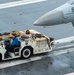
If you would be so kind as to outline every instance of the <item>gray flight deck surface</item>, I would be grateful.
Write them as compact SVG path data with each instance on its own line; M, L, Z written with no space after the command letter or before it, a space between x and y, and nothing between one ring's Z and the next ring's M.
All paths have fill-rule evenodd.
M7 32L15 30L33 29L34 29L42 33L47 35L48 36L54 37L55 39L59 39L67 37L74 36L74 29L72 25L71 24L71 23L54 26L46 27L37 27L33 25L33 22L41 16L51 10L63 4L69 0L47 0L43 2L36 3L25 5L14 7L2 9L0 9L0 32ZM69 54L64 53L64 54L48 57L45 58L40 60L27 63L20 65L15 66L3 69L0 70L0 75L65 75L69 73L73 73L74 71L74 52L70 52ZM6 3L14 1L20 1L18 0L0 0L1 5L2 3ZM52 61L52 65L51 63Z

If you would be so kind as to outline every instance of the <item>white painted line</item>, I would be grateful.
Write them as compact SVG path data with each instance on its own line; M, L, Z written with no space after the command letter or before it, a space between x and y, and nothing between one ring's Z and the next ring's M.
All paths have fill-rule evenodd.
M44 54L46 55L41 55L29 58L30 59L24 59L14 60L4 62L6 61L3 62L0 62L0 69L1 69L13 66L22 64L27 63L34 61L39 60L48 56L48 54Z
M0 9L8 8L18 6L29 4L34 3L45 1L47 0L23 0L21 1L10 2L8 3L0 4Z
M73 73L64 74L67 75L74 75L74 71Z

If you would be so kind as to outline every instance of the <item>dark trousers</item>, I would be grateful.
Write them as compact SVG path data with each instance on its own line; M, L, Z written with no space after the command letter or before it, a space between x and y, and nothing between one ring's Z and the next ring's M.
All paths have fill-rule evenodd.
M9 52L14 52L14 48L18 47L15 45L12 46L8 45L4 48L8 51L6 51L7 55L9 55Z

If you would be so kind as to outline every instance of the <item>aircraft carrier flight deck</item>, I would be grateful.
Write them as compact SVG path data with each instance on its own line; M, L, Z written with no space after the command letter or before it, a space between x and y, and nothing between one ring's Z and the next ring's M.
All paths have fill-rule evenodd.
M32 29L36 30L48 36L54 37L56 39L60 39L72 36L74 36L74 28L71 23L65 24L54 26L40 27L42 26L34 26L33 24L35 20L36 20L44 14L47 13L47 12L52 10L70 0L0 0L0 31L1 33L14 31L15 30L20 31L18 30ZM6 68L0 69L0 75L67 75L74 74L74 51L72 51L72 52L60 54L61 55L55 55L43 58L44 59L34 61L27 63L23 63L23 64L10 67ZM72 50L74 49L74 48L68 48Z

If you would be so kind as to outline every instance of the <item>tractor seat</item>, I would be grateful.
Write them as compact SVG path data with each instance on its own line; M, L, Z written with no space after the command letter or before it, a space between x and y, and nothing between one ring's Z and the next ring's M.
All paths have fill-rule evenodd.
M21 42L19 40L19 45L14 48L14 49L9 52L11 57L13 57L19 55L19 50L21 47Z
M19 50L21 47L21 42L19 41L18 40L19 44L19 45L14 48L12 48L14 49L9 51L13 53L15 52L19 52Z
M18 40L19 44L17 47L15 47L13 51L16 52L18 52L21 47L21 42L19 41Z

